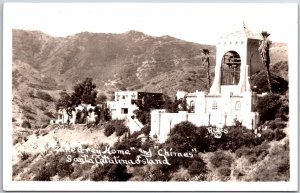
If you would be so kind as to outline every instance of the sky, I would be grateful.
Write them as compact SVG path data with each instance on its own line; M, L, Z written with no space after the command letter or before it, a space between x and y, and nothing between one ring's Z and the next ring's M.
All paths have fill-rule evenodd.
M295 4L245 4L222 4L216 3L212 4L196 3L109 3L87 4L73 3L47 4L43 3L29 4L22 4L7 4L4 8L4 23L9 18L9 23L12 28L29 30L38 30L53 36L63 37L69 35L73 35L84 31L104 33L123 33L130 30L140 31L148 35L157 36L169 35L184 40L199 43L216 44L217 38L227 33L237 30L242 29L244 22L246 27L252 31L259 33L263 30L267 30L271 34L270 39L276 42L287 42L290 37L291 28L296 25L298 20L297 7Z

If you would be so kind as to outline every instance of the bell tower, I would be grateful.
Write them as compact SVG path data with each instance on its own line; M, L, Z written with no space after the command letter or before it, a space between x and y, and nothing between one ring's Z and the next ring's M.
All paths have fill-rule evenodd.
M249 30L244 26L241 30L233 32L224 36L220 37L217 44L215 73L215 77L209 93L211 95L219 95L227 93L234 94L240 94L251 91L250 84L249 80L250 76L263 69L264 67L260 58L258 50L259 46L259 42L263 38L258 34L254 33Z

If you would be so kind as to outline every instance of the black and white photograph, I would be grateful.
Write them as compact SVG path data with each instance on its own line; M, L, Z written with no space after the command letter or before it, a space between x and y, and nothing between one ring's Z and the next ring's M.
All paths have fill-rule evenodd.
M6 3L4 7L4 51L3 55L4 99L4 125L3 129L4 165L4 190L67 190L71 191L108 190L116 191L123 190L168 190L259 191L297 190L298 120L297 104L298 40L298 4L272 3L249 4L168 3Z

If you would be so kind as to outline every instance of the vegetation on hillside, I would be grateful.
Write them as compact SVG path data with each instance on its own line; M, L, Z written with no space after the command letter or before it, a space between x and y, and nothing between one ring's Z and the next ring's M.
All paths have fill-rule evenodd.
M174 127L165 143L160 144L149 136L150 130L150 110L162 107L174 113L180 110L188 110L184 99L174 100L169 97L174 95L177 90L192 92L196 90L207 90L211 78L215 77L213 68L215 51L213 46L195 44L170 37L153 37L134 31L123 34L104 34L82 33L66 38L54 38L42 33L13 30L13 94L14 116L12 120L15 127L21 126L23 130L13 135L13 144L16 149L26 147L37 139L54 141L58 147L68 147L70 141L59 140L55 133L63 130L60 126L48 126L49 120L56 115L54 110L63 107L70 113L78 104L105 104L107 93L112 94L115 89L128 90L136 89L165 93L159 103L150 97L144 99L135 115L145 126L139 131L130 133L123 120L110 121L107 112L99 107L93 109L97 116L96 124L87 131L86 126L71 125L63 128L64 133L74 131L68 138L76 137L83 138L79 131L83 131L91 138L79 146L83 149L96 149L104 151L109 147L121 151L130 150L130 154L121 154L116 157L125 161L135 160L144 152L152 152L150 157L144 156L144 159L149 158L162 162L167 160L167 164L108 164L82 163L76 162L84 156L93 157L93 152L58 152L51 147L46 146L44 151L36 152L16 151L19 157L13 166L13 180L55 181L60 180L125 181L252 181L288 181L290 173L289 156L289 143L287 130L289 117L287 62L283 59L270 64L270 72L272 93L258 98L256 109L260 114L260 125L258 133L246 129L237 120L235 126L221 128L228 131L219 139L210 134L207 126L198 127L189 122L182 122ZM252 76L250 81L252 90L258 93L269 92L267 74L262 71ZM202 67L200 50L209 47L212 69ZM76 114L76 123L85 123L89 109L84 109ZM270 47L270 59L278 52L283 50ZM75 85L71 92L70 84L81 80L83 75L90 77ZM107 139L113 140L114 144L104 144ZM161 156L161 152L167 152L166 156ZM108 155L109 159L114 159L113 155ZM96 88L102 91L99 95ZM99 136L103 136L100 141ZM22 115L18 116L19 111Z

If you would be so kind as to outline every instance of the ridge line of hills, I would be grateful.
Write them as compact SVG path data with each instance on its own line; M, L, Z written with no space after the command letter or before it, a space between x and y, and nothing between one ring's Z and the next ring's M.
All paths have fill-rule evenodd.
M44 113L44 107L54 115L55 115L54 103L42 100L35 95L41 91L50 94L54 99L58 97L58 93L63 90L70 91L75 83L81 81L87 77L93 78L93 82L97 85L98 92L107 95L109 99L116 90L124 89L145 91L152 92L162 92L173 98L177 90L184 90L190 92L197 90L207 90L206 70L201 64L201 53L203 48L208 48L211 52L211 77L214 78L214 71L216 47L212 45L207 45L184 41L167 35L159 37L150 36L143 33L131 30L122 34L81 32L67 37L53 37L39 31L30 31L13 29L13 110L15 119L24 119L24 114L27 114L27 118L31 119L39 124L49 121L50 117ZM277 72L287 79L287 45L282 43L278 44L274 43L270 51L271 55L271 61ZM31 109L29 113L23 110L27 108Z

